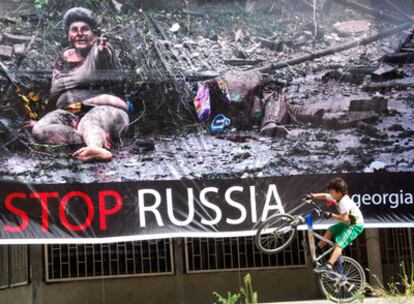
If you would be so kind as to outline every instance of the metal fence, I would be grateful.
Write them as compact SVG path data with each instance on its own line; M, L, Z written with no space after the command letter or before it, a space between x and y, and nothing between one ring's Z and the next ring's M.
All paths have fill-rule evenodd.
M45 246L45 264L46 282L87 279L122 277L155 275L164 274L174 274L173 262L172 241L169 239L158 240L127 242L102 244L70 245L49 245Z
M291 246L277 254L263 254L255 246L254 236L245 237L223 238L189 238L185 239L185 268L187 273L240 270L247 269L259 269L289 267L302 267L306 265L305 253L300 243L304 236L304 232L298 232L296 237Z
M404 265L405 269L408 274L411 274L414 261L414 247L413 232L412 228L398 228L396 229L380 229L380 241L383 269L384 282L388 282L398 278L399 273L400 275L402 271L401 265Z
M23 245L2 245L0 248L0 288L6 288L18 286L28 284L29 280L28 248L27 246Z
M84 279L169 274L174 274L173 246L171 239L143 241L105 244L75 245L51 245L45 246L45 254L46 282ZM270 255L261 253L255 246L254 236L226 238L186 238L184 243L183 252L175 252L175 254L184 254L186 273L211 272L298 267L306 267L306 256L301 244L306 232L299 230L291 246L279 253ZM380 229L381 254L383 258L384 276L385 281L389 281L392 276L400 272L400 263L404 260L407 271L411 271L410 265L414 260L414 253L412 229ZM16 246L2 246L0 250L0 287L6 287L15 284L27 283L27 248L25 261L20 248ZM368 267L367 247L365 234L361 234L346 250L344 254L352 257L360 263L364 269ZM14 266L9 266L10 254L14 256L13 260ZM21 271L10 273L11 267L15 267Z

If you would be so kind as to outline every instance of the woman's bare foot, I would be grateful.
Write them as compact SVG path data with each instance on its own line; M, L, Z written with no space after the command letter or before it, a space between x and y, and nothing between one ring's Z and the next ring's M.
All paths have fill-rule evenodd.
M97 160L106 161L111 160L112 156L111 152L103 148L95 147L83 147L72 154L73 157L78 159L84 162L92 161L93 160Z

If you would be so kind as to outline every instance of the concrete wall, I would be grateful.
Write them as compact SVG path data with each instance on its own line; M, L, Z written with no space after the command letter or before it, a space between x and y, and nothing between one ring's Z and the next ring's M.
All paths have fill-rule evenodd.
M15 304L71 304L75 303L88 304L127 304L138 303L143 304L214 303L215 299L211 292L216 291L223 295L229 291L238 292L243 283L243 278L247 271L230 271L228 272L219 272L162 276L98 280L88 280L46 284L42 282L38 291L43 293L38 298L38 303L33 303L31 299L31 287L29 286L0 291L0 303ZM309 268L301 268L270 270L263 270L249 271L253 279L253 287L258 293L260 302L267 302L283 300L300 300L321 297L317 283L317 278Z

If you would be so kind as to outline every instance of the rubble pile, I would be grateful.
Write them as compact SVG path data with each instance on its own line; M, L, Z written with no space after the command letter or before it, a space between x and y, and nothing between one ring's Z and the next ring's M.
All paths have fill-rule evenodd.
M300 0L292 1L242 1L214 4L207 2L162 9L143 9L127 1L124 5L113 1L84 3L98 12L103 32L115 47L127 75L126 93L128 98L139 104L139 112L128 137L118 149L119 158L108 164L84 164L81 174L73 169L73 160L49 160L55 156L69 155L63 150L47 150L48 155L36 154L31 159L33 170L15 170L17 154L24 159L26 151L9 150L10 154L2 156L0 173L30 181L42 172L44 182L56 178L60 181L95 181L139 179L204 178L299 174L322 172L370 172L374 170L411 171L414 166L413 139L414 97L411 89L414 84L414 43L411 19L384 2L382 6L369 8L355 1L341 0L318 1L316 18L313 18L313 6ZM64 10L52 6L29 12L20 11L0 19L0 60L32 91L42 91L42 102L46 101L52 65L57 53L66 46L60 20ZM0 80L2 110L10 105L16 110L15 118L21 122L23 118L13 89L5 78ZM200 120L193 102L201 86L209 95L209 115ZM211 134L213 118L220 114L229 119L218 134ZM46 168L54 168L60 173L48 176ZM142 142L154 142L151 149L142 148ZM0 119L5 134L10 123ZM153 136L153 140L142 140L144 134ZM413 3L407 1L407 9L414 9ZM181 171L170 172L171 167L178 167Z

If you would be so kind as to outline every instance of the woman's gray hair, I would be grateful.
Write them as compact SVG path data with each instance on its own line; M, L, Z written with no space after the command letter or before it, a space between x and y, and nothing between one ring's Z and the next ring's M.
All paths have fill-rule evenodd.
M85 22L90 26L93 31L97 31L98 27L98 23L92 12L88 9L81 7L75 7L70 9L64 14L63 19L63 24L66 32L70 31L69 30L70 25L74 22L81 21Z

